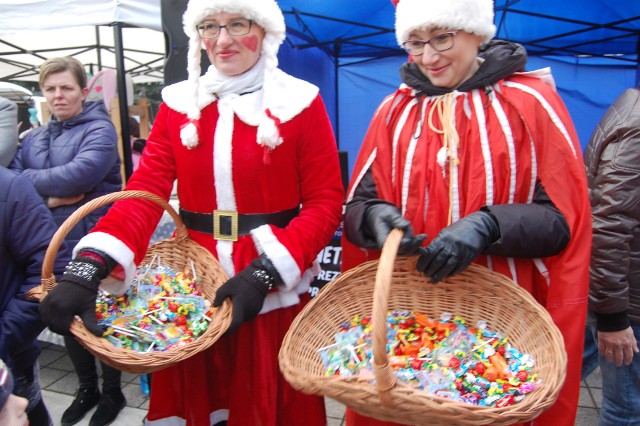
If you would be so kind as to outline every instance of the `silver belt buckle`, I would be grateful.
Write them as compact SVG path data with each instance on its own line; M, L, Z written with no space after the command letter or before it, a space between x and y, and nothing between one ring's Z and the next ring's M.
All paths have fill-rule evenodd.
M213 234L215 240L228 241L238 241L238 215L237 211L214 210L213 215ZM229 217L231 220L231 234L222 234L221 232L220 221L221 217Z

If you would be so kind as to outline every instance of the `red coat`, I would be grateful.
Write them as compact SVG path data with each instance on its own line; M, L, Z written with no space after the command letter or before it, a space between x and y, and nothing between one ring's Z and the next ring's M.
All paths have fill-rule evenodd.
M531 202L536 179L540 180L549 197L564 216L569 226L571 239L567 247L557 256L541 259L482 256L475 261L511 278L528 291L546 308L563 334L569 359L567 378L557 403L536 420L536 424L573 425L579 396L580 374L588 291L591 226L584 168L577 136L564 104L551 86L536 76L517 74L495 84L491 93L476 89L468 92L454 92L451 106L444 106L445 111L453 111L452 118L460 143L451 142L452 156L445 160L442 154L443 136L435 130L443 129L440 113L433 110L438 97L416 98L411 89L402 88L386 99L376 112L356 163L349 192L349 199L366 170L371 166L379 197L400 207L405 217L411 221L415 233L426 233L431 240L447 225L487 205ZM378 256L380 252L360 249L345 239L343 243L343 271ZM349 424L372 424L353 420L351 413Z
M264 224L234 242L216 241L211 234L189 231L190 237L213 253L230 276L243 269L262 252L266 252L284 280L284 285L268 295L260 316L250 323L245 324L230 337L222 339L211 348L175 366L154 374L148 420L158 420L150 424L165 424L174 416L185 419L189 425L208 424L210 418L224 419L229 412L229 425L325 424L323 399L294 392L279 373L277 361L279 346L292 320L308 298L307 292L312 279L316 256L331 239L341 217L343 194L336 144L323 102L314 86L278 72L277 81L282 88L280 108L272 106L271 111L281 122L279 129L283 142L270 152L256 143L256 127L252 120L261 103L262 90L230 99L234 109L232 132L224 133L231 128L219 120L219 101L205 93L200 93L204 103L199 122L199 144L191 150L181 143L180 130L189 121L181 108L181 99L187 92L181 82L162 93L165 101L156 118L138 169L130 180L125 190L145 190L169 199L176 178L180 207L195 212L210 213L214 210L235 210L240 214L277 212L301 206L300 214L284 228ZM125 200L116 203L91 233L77 247L96 247L114 257L125 269L129 281L146 251L149 240L162 212L143 200ZM122 290L127 285L112 282L111 289ZM296 417L305 412L311 424Z

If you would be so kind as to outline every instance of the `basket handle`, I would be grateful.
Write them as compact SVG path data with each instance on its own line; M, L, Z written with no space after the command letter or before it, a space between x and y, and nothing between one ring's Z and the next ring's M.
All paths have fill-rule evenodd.
M389 392L395 386L397 379L389 364L386 348L387 341L386 322L389 294L396 256L403 235L403 231L399 229L393 229L385 241L379 261L375 279L375 284L373 297L372 316L373 350L373 364L376 381L376 387L383 405L392 405L391 396Z
M27 296L31 298L42 300L51 289L57 284L53 270L56 255L64 239L74 226L89 213L103 206L119 200L140 198L152 201L164 208L170 214L176 225L176 238L180 240L187 237L188 233L182 219L169 203L157 195L146 191L130 190L111 193L94 199L79 208L65 220L53 236L45 254L42 268L41 285L30 291Z

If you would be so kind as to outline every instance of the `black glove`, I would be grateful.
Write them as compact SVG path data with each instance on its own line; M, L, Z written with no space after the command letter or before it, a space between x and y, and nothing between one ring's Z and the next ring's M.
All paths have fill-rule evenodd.
M402 216L398 208L389 204L381 203L372 205L366 209L365 217L365 221L368 231L376 242L378 249L382 248L390 232L394 229L400 229L404 231L404 235L401 240L398 252L399 255L410 255L416 252L426 237L425 233L414 236L410 222Z
M243 322L247 322L256 318L263 306L268 291L276 285L276 279L267 270L260 259L255 259L250 265L231 278L218 289L213 304L214 307L219 307L225 299L231 297L232 301L232 318L231 323L225 335L233 334Z
M89 331L97 336L102 336L103 330L97 325L96 314L96 298L100 282L116 266L116 262L106 254L91 250L82 252L68 264L62 277L56 286L49 292L40 305L39 312L44 322L53 332L64 335L70 335L69 329L75 315L79 315L85 326Z
M496 220L490 212L479 211L469 215L442 229L436 238L425 248L420 249L420 256L416 266L417 270L430 278L432 283L436 283L445 278L456 274L466 269L477 256L500 238L500 230Z

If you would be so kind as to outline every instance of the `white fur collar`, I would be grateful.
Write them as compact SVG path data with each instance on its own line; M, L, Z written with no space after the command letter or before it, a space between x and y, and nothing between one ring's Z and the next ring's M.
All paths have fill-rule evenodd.
M289 121L310 105L320 91L315 85L291 76L278 69L273 71L270 90L276 95L270 105L262 106L263 89L232 99L232 106L234 111L244 123L257 127L263 115L265 107L270 109L272 115L276 117L283 123ZM185 95L191 91L187 80L165 87L162 91L162 99L169 107L179 112L186 114L190 105L191 99ZM201 110L211 103L217 101L216 97L200 88L197 105Z

